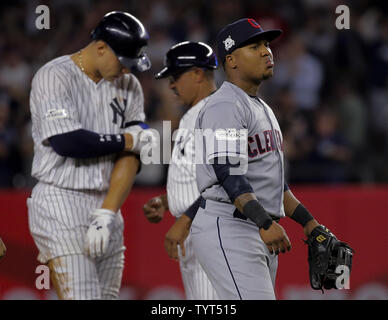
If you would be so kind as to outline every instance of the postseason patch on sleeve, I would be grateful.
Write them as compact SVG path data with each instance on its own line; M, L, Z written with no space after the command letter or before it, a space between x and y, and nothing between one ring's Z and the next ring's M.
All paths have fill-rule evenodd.
M68 117L68 114L66 110L64 109L49 109L45 114L45 119L50 120L52 120L66 118Z
M245 129L227 128L229 129L217 129L215 133L216 140L225 140L229 141L246 140L247 138L247 130Z

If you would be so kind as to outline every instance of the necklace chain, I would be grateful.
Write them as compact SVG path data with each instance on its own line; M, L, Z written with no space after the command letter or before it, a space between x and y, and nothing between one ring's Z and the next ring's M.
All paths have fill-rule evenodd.
M78 54L79 58L79 64L82 71L83 72L85 72L85 70L83 66L82 60L82 56L81 49Z

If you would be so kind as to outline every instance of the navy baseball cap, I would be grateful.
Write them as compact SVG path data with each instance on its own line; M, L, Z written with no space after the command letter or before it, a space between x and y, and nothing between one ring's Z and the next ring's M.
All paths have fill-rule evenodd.
M185 41L172 46L166 54L164 64L164 68L154 76L157 79L165 78L171 75L181 72L194 66L210 69L216 69L218 65L217 58L212 48L208 45L202 42L195 42Z
M258 22L253 19L248 18L244 18L227 25L218 33L217 38L218 56L221 63L224 63L226 55L230 54L236 49L245 45L255 38L257 37L271 41L278 37L283 31L279 29L268 30L264 31Z

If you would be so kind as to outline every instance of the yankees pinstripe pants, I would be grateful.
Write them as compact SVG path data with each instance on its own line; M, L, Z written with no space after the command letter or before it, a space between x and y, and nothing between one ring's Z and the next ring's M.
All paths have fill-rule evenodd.
M39 250L38 262L48 263L51 273L51 278L60 298L67 299L113 299L118 298L124 264L124 247L123 233L124 225L122 215L118 211L113 231L111 235L107 252L102 258L92 259L84 254L84 247L86 232L91 221L90 215L95 209L100 208L106 192L92 191L82 191L63 189L42 183L37 183L32 192L31 197L27 200L30 232Z

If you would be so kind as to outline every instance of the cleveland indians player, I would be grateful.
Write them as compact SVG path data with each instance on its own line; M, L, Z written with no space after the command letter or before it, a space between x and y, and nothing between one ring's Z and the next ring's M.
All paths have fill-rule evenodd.
M281 34L280 30L264 31L254 19L242 19L228 25L219 32L217 39L219 61L223 64L227 79L218 90L209 99L198 115L196 127L203 133L196 136L196 153L201 153L198 146L202 144L201 160L197 166L197 180L202 199L197 213L191 227L191 238L195 254L221 299L275 299L274 289L276 272L278 263L277 254L291 249L291 244L285 231L276 221L286 215L302 225L307 236L319 224L307 210L292 194L284 180L283 142L280 128L272 110L257 94L260 83L273 75L274 62L269 43ZM204 142L205 130L208 134Z
M176 137L168 172L167 185L167 194L149 200L143 207L146 216L150 222L158 222L162 219L164 212L168 209L177 219L166 235L165 246L169 256L174 259L179 259L181 274L187 299L203 300L208 299L217 299L216 293L193 252L190 236L187 237L193 217L192 213L198 209L197 200L199 196L196 181L196 174L194 140L194 125L199 112L207 102L210 96L216 89L213 72L217 65L216 57L212 49L207 44L200 42L190 42L186 41L175 45L166 53L165 66L156 76L157 79L169 77L170 87L181 101L190 108L181 119Z
M92 32L92 42L79 52L54 59L39 69L33 79L30 100L34 154L32 175L39 180L27 202L28 206L30 232L39 250L38 261L48 264L53 284L60 299L116 299L119 293L124 261L123 230L123 218L119 209L130 191L139 166L139 161L136 155L153 135L144 123L143 95L139 80L128 71L135 66L141 71L147 70L151 65L144 51L149 37L147 32L139 20L126 12L109 12Z

